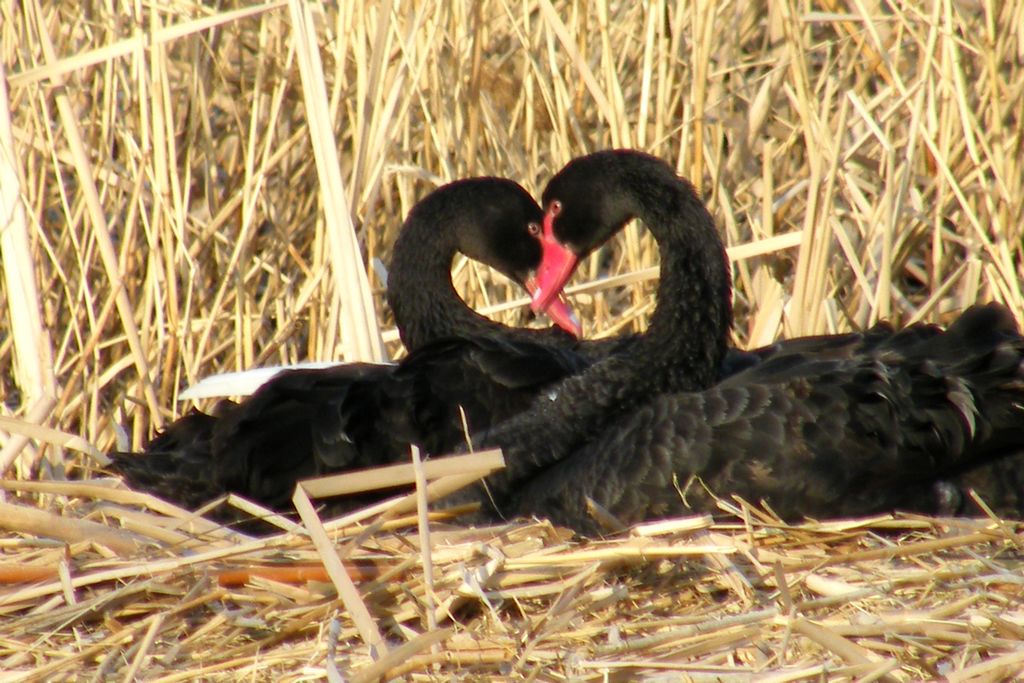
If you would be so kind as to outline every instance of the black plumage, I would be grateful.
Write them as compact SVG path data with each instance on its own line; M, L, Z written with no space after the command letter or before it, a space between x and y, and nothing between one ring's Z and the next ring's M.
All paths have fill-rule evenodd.
M458 296L450 279L451 261L457 251L488 264L525 286L542 256L537 234L542 213L534 200L516 183L499 178L460 180L432 192L411 210L394 249L387 297L410 355L398 365L352 364L324 369L284 370L241 403L221 401L211 416L196 410L171 424L148 445L143 454L114 453L111 467L132 485L193 509L230 491L277 509L288 510L295 482L307 477L408 459L410 442L436 453L448 452L464 442L463 417L471 429L483 429L524 409L538 389L579 369L584 362L576 338L559 329L510 329L473 312Z
M491 479L489 496L504 514L537 514L589 534L600 530L586 507L588 498L626 523L672 514L716 511L714 496L763 500L786 519L863 514L899 509L947 513L963 503L948 493L972 482L995 495L997 512L1019 514L1020 493L992 479L1024 449L1024 385L1021 368L1024 343L1008 310L996 305L971 307L946 332L928 324L897 331L883 324L863 333L792 340L754 354L752 366L715 385L730 325L729 276L721 243L710 218L691 187L660 160L632 151L609 151L576 159L554 177L544 192L546 238L582 257L636 217L643 219L663 251L658 305L639 355L630 350L611 356L561 383L533 407L480 438L479 444L504 447L508 468Z

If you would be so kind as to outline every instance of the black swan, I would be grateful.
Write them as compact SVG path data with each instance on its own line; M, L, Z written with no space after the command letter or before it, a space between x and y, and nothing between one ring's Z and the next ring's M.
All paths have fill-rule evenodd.
M545 257L534 302L541 309L568 279L576 262L637 217L646 222L663 255L657 306L648 333L629 350L614 354L550 389L532 408L477 438L477 444L504 448L508 468L489 479L488 497L506 514L538 514L587 534L601 531L590 508L592 502L626 524L661 516L716 511L715 496L739 495L755 504L763 501L785 519L865 514L896 509L943 511L947 491L936 485L1019 454L1024 446L1024 342L1010 313L1000 305L976 306L966 311L947 331L923 323L898 332L881 324L864 333L792 340L765 354L766 360L715 385L731 323L729 271L714 223L691 186L660 160L637 151L604 151L573 160L550 181L543 194Z
M435 190L412 209L394 246L387 297L410 355L397 366L353 363L329 368L282 371L240 404L222 400L211 415L196 410L174 422L148 444L143 454L113 453L111 469L123 475L129 484L192 509L231 491L273 508L288 511L295 481L331 472L407 460L412 442L434 453L447 452L464 442L462 416L474 431L524 410L539 388L584 366L575 336L560 329L512 329L477 314L460 299L451 281L451 263L456 251L490 265L533 292L533 271L541 261L540 232L541 210L527 192L514 182L493 177L457 181ZM558 302L546 312L568 332L579 332L571 310Z

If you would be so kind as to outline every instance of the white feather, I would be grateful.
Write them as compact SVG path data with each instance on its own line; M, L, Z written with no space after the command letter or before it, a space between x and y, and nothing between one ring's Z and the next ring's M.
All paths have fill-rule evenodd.
M240 396L250 395L275 376L282 371L294 369L323 369L346 364L335 362L311 362L264 367L209 376L203 379L179 393L178 400L195 400L205 398ZM377 363L381 365L394 365L394 363Z

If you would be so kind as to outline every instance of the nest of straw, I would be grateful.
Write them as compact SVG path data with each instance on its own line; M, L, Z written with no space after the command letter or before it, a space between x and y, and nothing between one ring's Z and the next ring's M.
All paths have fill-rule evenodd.
M447 522L458 511L402 516L395 501L323 525L310 507L301 524L263 540L249 538L140 494L99 483L9 482L7 488L71 501L60 513L5 509L5 517L30 534L4 542L3 580L23 583L0 596L5 623L0 653L8 674L50 680L90 677L167 681L217 678L268 680L318 679L364 681L383 679L674 680L1000 680L1016 676L1024 665L1024 589L1021 526L1000 520L940 519L905 516L786 525L756 507L723 501L724 521L701 516L641 525L619 538L582 544L548 523L523 521L490 528L458 528Z
M781 2L631 3L539 1L221 4L215 9L193 0L131 6L31 1L0 6L1 121L0 461L3 483L0 668L20 678L267 679L485 678L562 679L1004 679L1023 671L1019 525L992 517L951 520L901 516L786 526L758 507L724 500L721 519L674 520L601 542L582 543L540 521L483 529L461 528L448 510L403 517L411 502L322 525L307 500L301 524L281 519L281 534L258 541L117 485L101 471L104 451L141 447L158 427L181 413L177 392L203 375L279 362L400 355L382 293L382 270L401 219L416 200L440 182L480 173L514 177L535 193L569 157L605 146L635 146L666 159L701 189L731 246L739 346L757 346L781 337L858 329L880 319L944 322L974 301L1000 300L1024 320L1021 286L1024 221L1024 2ZM575 300L591 337L643 329L651 309L658 251L644 230L633 228L582 267ZM528 323L520 292L484 268L460 260L453 273L467 302L510 325Z

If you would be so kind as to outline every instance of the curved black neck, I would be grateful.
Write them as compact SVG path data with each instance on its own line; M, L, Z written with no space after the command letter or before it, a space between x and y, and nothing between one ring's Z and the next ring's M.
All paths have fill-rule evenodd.
M602 155L608 186L620 194L614 204L623 208L623 221L635 216L643 221L658 243L660 256L660 274L656 306L646 333L637 336L627 353L615 354L609 367L594 369L616 383L623 398L642 400L656 393L703 390L717 381L727 347L732 320L730 271L724 248L713 218L689 182L680 178L662 162L645 154Z
M472 310L458 295L451 279L451 265L457 250L449 228L439 229L422 221L411 221L404 228L395 244L388 278L387 299L393 311L403 344L411 351L435 340L459 334L484 334L495 331L501 326Z
M407 350L412 351L437 340L455 336L501 336L510 340L576 344L571 336L554 329L531 329L510 327L489 319L470 308L458 294L451 279L452 260L459 251L452 226L462 217L454 213L446 216L432 216L430 220L414 217L407 221L394 246L386 297L393 311L401 339Z
M717 381L726 350L732 321L731 276L725 250L712 217L696 193L685 180L674 178L668 181L651 180L639 195L638 215L646 224L659 245L661 264L656 308L646 334L641 336L638 350L646 356L647 368L662 368L665 375L663 391L696 391L709 387Z

